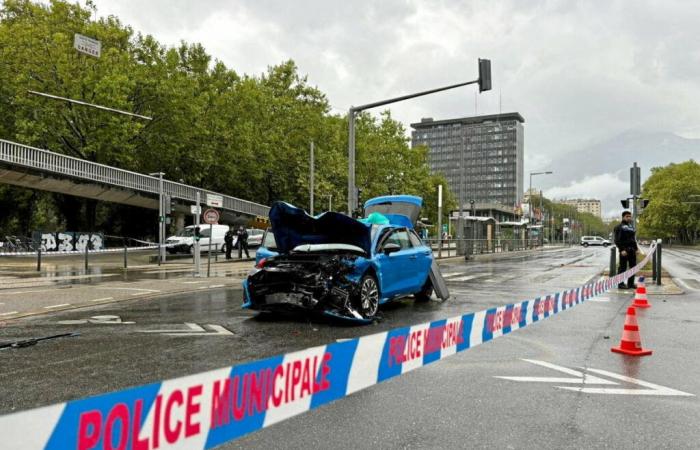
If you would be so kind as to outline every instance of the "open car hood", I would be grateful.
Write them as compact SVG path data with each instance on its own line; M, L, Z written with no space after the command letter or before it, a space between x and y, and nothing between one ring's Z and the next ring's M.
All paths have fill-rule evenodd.
M359 247L369 255L371 250L371 231L370 227L354 219L339 213L328 212L312 217L303 210L285 202L276 202L272 205L269 215L271 226L277 245L277 250L282 254L288 253L298 246L306 244L345 244Z

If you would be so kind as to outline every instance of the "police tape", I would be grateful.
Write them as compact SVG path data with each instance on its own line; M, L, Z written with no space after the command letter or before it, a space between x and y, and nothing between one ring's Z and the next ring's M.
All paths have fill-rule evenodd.
M653 244L648 254L638 265L618 275L552 294L481 311L397 329L206 372L12 414L0 417L0 431L3 447L17 449L122 449L145 450L176 448L209 449L426 365L492 340L571 308L614 287L642 269L656 250Z

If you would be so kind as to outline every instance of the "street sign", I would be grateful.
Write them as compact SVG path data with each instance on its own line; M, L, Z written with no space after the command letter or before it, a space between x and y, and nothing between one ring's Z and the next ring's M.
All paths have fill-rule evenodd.
M101 55L101 42L86 36L76 33L74 36L74 48L80 52L85 54L99 58Z
M203 213L202 217L204 222L208 224L217 224L220 217L220 215L218 211L214 209L208 209Z
M202 211L201 208L201 206L195 205L191 205L190 208L191 214L194 215L200 215Z
M219 195L210 194L206 194L206 205L212 207L216 207L220 208L223 207L223 196Z

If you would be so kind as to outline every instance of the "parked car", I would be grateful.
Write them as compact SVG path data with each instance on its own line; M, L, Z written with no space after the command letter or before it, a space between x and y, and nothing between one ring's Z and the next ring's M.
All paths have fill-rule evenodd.
M392 196L373 199L365 203L366 219L359 220L334 212L327 212L315 217L310 216L302 209L283 202L274 203L270 211L271 229L265 235L265 240L258 252L257 265L244 282L244 308L265 311L295 309L318 311L330 316L365 323L371 322L376 316L380 305L395 299L412 295L418 300L429 300L434 289L439 297L447 298L449 294L428 246L424 245L413 228L422 204L422 198L409 196Z
M200 252L207 252L211 243L211 251L224 251L224 237L229 228L229 225L211 225L211 231L213 236L210 236L210 225L204 224L200 226ZM170 253L194 253L194 235L195 225L191 225L186 227L175 235L167 238L165 242L168 246L166 250Z
M610 241L599 236L582 236L580 242L581 245L585 247L597 245L601 245L605 247L612 245Z
M256 266L258 265L262 259L267 258L278 255L277 246L274 235L271 228L268 228L264 233L259 247L256 252L255 259Z

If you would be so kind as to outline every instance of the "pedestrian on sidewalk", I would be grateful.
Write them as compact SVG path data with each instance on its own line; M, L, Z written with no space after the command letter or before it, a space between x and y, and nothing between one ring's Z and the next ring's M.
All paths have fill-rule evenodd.
M234 235L234 231L232 226L229 226L229 228L224 237L225 244L226 250L226 260L230 260L232 257L231 258L231 254L233 247Z
M248 233L246 229L242 226L240 226L237 233L237 239L238 255L239 259L242 259L242 254L245 250L246 258L250 258L248 250Z
M619 251L619 261L618 274L625 272L629 268L636 266L636 253L638 249L636 239L636 231L633 223L631 211L623 211L621 223L615 226L614 231L614 242ZM634 275L627 280L627 285L623 282L618 284L619 289L635 289Z

